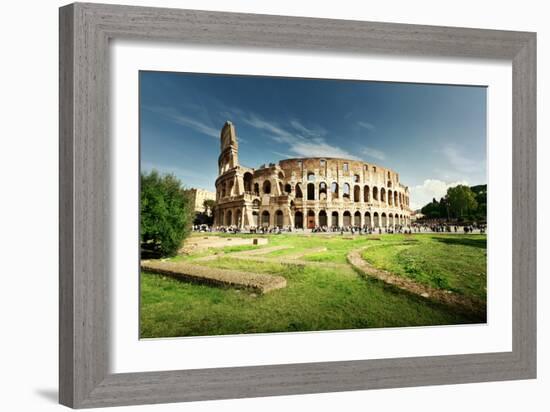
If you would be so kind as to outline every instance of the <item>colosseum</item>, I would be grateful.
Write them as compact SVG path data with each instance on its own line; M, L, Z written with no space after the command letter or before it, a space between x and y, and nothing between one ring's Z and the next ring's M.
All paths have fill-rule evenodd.
M326 157L296 158L283 160L254 169L240 165L238 159L238 143L234 125L227 121L221 131L221 152L218 162L218 176L215 183L217 204L214 225L221 227L236 227L240 229L286 227L306 229L344 227L379 228L384 229L408 226L410 222L409 193L408 187L400 183L399 176L395 171L370 163L354 160Z

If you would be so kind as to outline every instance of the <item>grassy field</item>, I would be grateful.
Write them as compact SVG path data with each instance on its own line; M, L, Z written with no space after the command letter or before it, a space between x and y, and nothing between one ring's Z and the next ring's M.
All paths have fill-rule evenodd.
M236 246L200 252L187 256L178 256L173 260L186 260L209 266L280 275L287 279L287 287L264 295L258 295L242 290L218 288L182 282L155 274L141 273L141 288L140 326L142 338L302 331L481 323L485 322L486 313L473 313L431 301L401 290L377 280L360 277L347 262L346 257L351 250L368 246L364 253L365 259L376 266L430 285L475 297L484 300L486 295L486 237L482 235L382 235L379 240L372 240L372 236L340 236L270 235L268 247L283 245L289 248L261 255L271 261L259 262L237 259L230 253L257 248L249 246ZM292 264L292 255L304 254L299 260L319 263L300 265ZM216 260L195 261L200 257L218 253Z

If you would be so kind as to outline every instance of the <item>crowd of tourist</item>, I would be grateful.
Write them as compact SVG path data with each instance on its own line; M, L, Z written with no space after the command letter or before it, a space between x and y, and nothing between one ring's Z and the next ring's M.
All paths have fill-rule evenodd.
M397 225L385 228L381 227L375 228L367 226L336 226L332 227L326 226L317 226L311 229L293 228L290 225L281 227L277 226L269 226L251 227L247 229L242 229L236 226L222 226L194 225L192 229L196 232L246 233L267 234L271 234L290 233L294 232L303 233L308 232L317 233L366 234L389 234L436 233L478 233L482 234L486 232L486 225L482 224L471 224L465 225L442 223L429 224L425 223L413 223L409 226Z

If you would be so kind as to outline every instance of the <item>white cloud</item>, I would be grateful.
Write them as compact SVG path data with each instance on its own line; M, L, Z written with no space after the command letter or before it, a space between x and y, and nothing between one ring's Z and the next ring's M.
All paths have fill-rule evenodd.
M363 147L362 152L364 156L376 159L382 161L386 159L386 156L384 152L380 150L370 147Z
M374 130L375 128L376 127L372 124L368 122L363 121L359 121L358 123L357 121L357 125L370 131Z
M257 129L262 130L271 138L277 142L289 145L287 150L292 156L303 157L334 157L354 159L358 159L358 157L341 148L330 144L322 137L326 134L326 130L319 126L311 127L306 127L297 120L290 120L289 126L283 126L277 123L263 119L253 113L241 118L245 123ZM289 129L295 129L295 131L289 131Z
M431 202L434 198L439 201L439 199L445 196L448 188L453 187L460 184L469 186L468 181L457 181L449 183L436 179L427 179L420 185L414 186L409 188L410 192L411 209L418 209Z

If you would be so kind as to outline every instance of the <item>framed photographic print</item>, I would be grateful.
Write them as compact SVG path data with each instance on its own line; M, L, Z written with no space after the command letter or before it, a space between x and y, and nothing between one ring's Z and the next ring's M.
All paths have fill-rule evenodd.
M531 33L76 3L60 9L60 402L77 408L534 378L536 374L536 203L535 130L536 36Z

